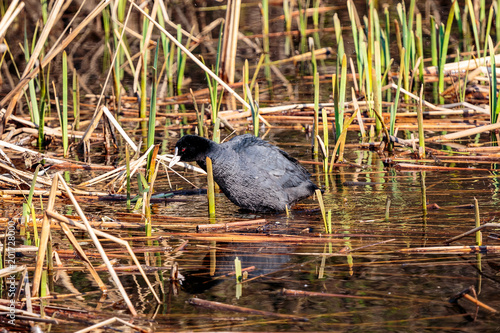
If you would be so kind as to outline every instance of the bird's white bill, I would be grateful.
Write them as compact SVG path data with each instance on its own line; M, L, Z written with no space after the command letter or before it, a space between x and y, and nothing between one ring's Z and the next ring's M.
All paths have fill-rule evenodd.
M171 160L169 164L169 166L170 168L179 162L181 158L178 154L178 149L176 146L175 150L174 155Z

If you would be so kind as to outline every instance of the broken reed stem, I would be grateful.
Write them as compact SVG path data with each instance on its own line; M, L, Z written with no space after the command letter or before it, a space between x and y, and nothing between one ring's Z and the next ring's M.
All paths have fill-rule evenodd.
M228 311L232 311L242 313L252 314L264 316L295 320L300 321L307 321L306 318L293 315L289 315L271 312L259 310L243 307L216 302L205 300L198 298L192 298L187 301L192 305L201 306L212 309L219 310Z
M139 327L121 319L116 317L114 317L100 322L96 324L75 332L76 333L82 333L91 332L97 329L102 327L107 326L116 322L118 322L123 325L125 325L137 331L145 331ZM101 330L96 330L99 331Z
M135 254L130 246L127 241L121 239L99 230L93 229L94 233L99 236L108 239L124 246L127 250L147 284L158 303L162 303L160 299L152 286ZM83 230L87 229L85 225L81 223L75 221L53 211L46 211L49 216L62 222L76 227Z
M208 205L209 211L209 215L211 218L215 217L215 188L213 176L212 160L207 156L206 159L207 183L208 181L207 189Z
M34 297L38 296L42 274L43 268L44 259L46 255L47 243L49 240L50 229L51 219L45 213L44 215L42 225L42 229L40 238L40 242L37 255L36 268L33 279L32 296ZM50 193L47 206L47 210L52 210L54 206L55 202L56 192L58 188L58 174L53 175L52 183Z
M493 313L497 313L497 310L481 302L475 298L470 295L465 293L463 296L464 298L478 306L482 307L487 310Z

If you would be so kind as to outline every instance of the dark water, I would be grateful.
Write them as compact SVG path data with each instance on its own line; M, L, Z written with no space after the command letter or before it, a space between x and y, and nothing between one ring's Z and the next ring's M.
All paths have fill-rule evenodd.
M217 196L217 222L265 218L266 225L233 231L236 235L310 237L308 242L283 242L263 239L251 242L198 240L185 232L195 233L196 225L207 223L207 201L204 195L176 197L176 202L157 203L153 207L153 235L157 237L156 245L165 246L164 250L148 254L147 264L161 269L149 276L164 303L157 304L139 274L119 273L140 315L139 322L158 331L343 331L366 332L378 331L407 332L433 331L494 332L499 329L498 317L481 308L474 322L475 305L462 299L455 303L449 303L450 298L472 285L476 290L479 300L494 308L500 308L498 296L500 260L497 254L404 254L401 249L444 245L443 241L474 227L474 197L478 200L482 222L497 222L499 217L499 178L496 172L467 170L442 172L400 171L383 167L383 157L376 153L352 148L347 150L346 160L363 166L340 167L328 176L328 186L322 173L307 165L318 185L325 190L323 196L327 210L332 210L333 236L326 236L317 201L311 197L298 204L289 217L283 214L260 215L242 212L221 194ZM303 132L272 133L269 138L296 158L310 159L309 139ZM297 316L307 322L198 307L187 303L192 297L248 308ZM85 208L88 213L114 217L115 212L125 212L125 203L97 203ZM233 276L225 276L233 270L236 256L241 260L243 268L254 266L239 288ZM88 274L74 272L71 279L80 290L96 290ZM175 261L184 279L180 283L169 281L170 267ZM338 295L292 296L283 294L283 289ZM182 175L198 185L205 187L205 177L184 171ZM168 191L166 176L161 176L156 183L156 192ZM86 297L88 310L98 306L100 295ZM436 204L440 209L422 210L422 194L425 190L427 205ZM172 174L171 180L176 188L192 188ZM474 236L468 236L452 245L474 245ZM490 231L484 231L484 245L496 245L499 241L489 238ZM118 300L113 294L104 304L104 313L111 311L109 301ZM182 251L170 253L185 240L190 241ZM122 237L143 235L137 231L123 231ZM123 316L127 316L125 305L115 305ZM391 200L389 218L385 217L387 199ZM144 242L134 240L133 247L143 247ZM482 164L475 167L492 168L493 164ZM348 298L341 295L357 296L361 298ZM59 286L58 291L64 293L64 288ZM180 221L176 217L192 219ZM345 248L353 251L346 255Z
M475 305L463 299L450 304L450 297L473 285L480 301L499 310L500 260L497 254L405 254L401 249L444 245L444 241L474 227L474 197L478 200L482 222L499 222L500 181L498 171L457 170L449 171L401 171L383 166L387 157L358 147L358 133L352 133L347 140L353 145L346 147L346 160L352 165L335 168L326 178L319 167L305 164L315 181L322 189L326 209L332 212L333 235L326 235L317 199L312 197L298 204L288 217L283 214L249 214L241 211L221 194L217 195L216 222L259 219L267 219L265 224L232 232L260 237L258 241L223 241L195 237L196 225L208 223L207 201L204 195L182 196L153 205L153 245L163 249L140 255L140 261L158 270L148 275L164 304L157 304L140 275L134 272L118 272L139 314L135 324L158 331L279 331L421 332L426 331L491 332L500 331L500 318L481 307L474 321ZM272 89L261 89L262 105L312 100L312 84L307 67L290 63L279 67L291 81L292 94L277 79ZM50 305L97 311L92 315L101 320L116 315L127 320L131 318L120 296L113 289L106 300L101 301L98 293L80 299L50 300ZM311 160L310 138L302 131L273 129L265 138L300 160ZM74 50L76 68L86 73L81 78L89 94L98 92L90 90L104 81L94 60L81 54L91 54L103 43L92 41ZM86 200L81 206L94 221L106 217L122 221L127 219L125 202ZM305 321L198 307L187 302L194 297L211 301L296 317ZM249 34L261 32L260 13L256 6L250 6L242 12L241 30ZM80 293L99 290L87 272L74 271L67 274ZM233 271L236 256L242 261L242 268L255 267L239 286L229 273ZM194 89L207 87L203 74L188 62L188 72ZM123 148L118 154L106 157L95 155L92 161L114 165L123 163ZM86 321L79 324L62 323L52 327L52 331L69 332L89 326ZM259 55L241 43L237 61L247 58L255 65ZM283 39L272 39L272 60L283 59ZM182 175L201 188L206 187L206 177L182 170ZM144 236L144 230L126 229L109 231L123 238ZM71 183L77 184L101 172L71 172ZM162 172L154 185L157 192L171 191L167 177ZM191 189L191 185L169 172L174 190ZM171 267L176 262L183 277L181 283L169 281ZM498 164L444 164L448 166L498 169ZM314 296L292 296L283 294L283 289L322 293ZM321 73L334 73L334 56L319 67ZM322 46L333 46L334 33L320 33ZM337 11L344 26L349 26L346 6L342 3ZM329 101L331 81L322 84L321 102ZM495 230L483 232L484 245L498 245L498 240L490 237ZM58 279L55 283L57 293L66 294L72 292ZM452 245L474 245L474 236L469 236ZM108 252L124 254L124 250L105 242ZM57 233L56 241L61 249L69 249L65 240ZM332 26L332 11L324 15L324 27ZM352 41L346 36L346 53L353 55ZM66 214L75 214L70 203L59 209ZM301 241L279 241L277 237L304 237ZM148 246L144 240L131 241L133 248ZM283 31L283 23L273 23L271 31ZM100 275L111 288L115 288L107 273ZM282 15L281 7L272 7L271 16ZM360 16L365 14L366 7L362 1L357 7ZM65 264L81 266L71 255ZM215 12L206 14L208 22L222 13ZM165 146L169 152L176 139L172 137ZM396 17L394 2L389 2L392 18ZM189 243L180 251L172 252L187 239ZM435 15L448 13L446 9L433 9ZM120 259L119 264L132 265L129 259ZM422 202L428 202L428 211L422 209ZM388 218L385 213L389 198L390 205ZM77 235L87 243L86 235ZM32 257L25 260L32 264Z

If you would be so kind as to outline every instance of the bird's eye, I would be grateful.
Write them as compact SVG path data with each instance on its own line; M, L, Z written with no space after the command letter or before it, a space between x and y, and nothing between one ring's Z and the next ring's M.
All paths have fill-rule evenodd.
M181 149L181 152L185 152L186 150L185 146L184 148Z

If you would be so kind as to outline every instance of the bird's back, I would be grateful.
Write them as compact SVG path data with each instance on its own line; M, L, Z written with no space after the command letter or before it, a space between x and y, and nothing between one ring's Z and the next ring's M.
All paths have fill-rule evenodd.
M239 136L225 143L221 144L215 153L211 156L214 164L214 178L228 198L236 204L250 210L276 210L281 211L295 202L312 194L317 187L311 181L309 172L285 152L274 146L252 135L248 134Z

